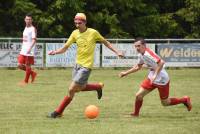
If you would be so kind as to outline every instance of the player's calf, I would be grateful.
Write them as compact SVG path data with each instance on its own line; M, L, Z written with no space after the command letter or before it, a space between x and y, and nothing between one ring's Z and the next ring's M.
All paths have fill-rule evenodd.
M37 75L37 73L36 72L32 72L31 75L31 79L32 77L31 83L33 83L34 82Z

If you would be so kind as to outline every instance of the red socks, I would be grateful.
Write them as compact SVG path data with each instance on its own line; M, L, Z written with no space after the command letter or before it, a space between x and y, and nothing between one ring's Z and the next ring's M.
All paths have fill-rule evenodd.
M62 114L65 108L68 106L72 99L68 96L65 96L63 100L62 100L60 104L55 111L60 114ZM102 88L102 85L97 83L98 84L87 84L85 89L81 90L84 91L89 91L98 90Z
M170 98L170 105L176 105L182 103L186 103L187 99L185 98ZM135 116L139 116L140 109L142 105L143 101L144 100L136 100L135 103L135 112L132 114Z
M28 66L26 66L26 71L25 80L24 80L27 84L29 79L29 78L32 71L30 67Z
M24 79L25 82L28 83L30 75L33 77L33 75L36 75L36 73L34 71L33 72L30 66L26 66L26 69L25 70L23 69L22 70L26 71L26 74L25 74L25 79ZM32 80L32 82L35 80ZM35 74L34 73L35 73ZM34 77L35 77L35 76ZM33 79L33 78L32 78ZM35 79L35 78L34 79Z
M65 108L68 106L72 99L68 96L65 96L63 100L62 100L60 104L55 111L60 114L62 114ZM100 84L87 84L85 89L81 90L84 91L90 91L97 90L102 88L102 85Z
M90 91L97 90L102 88L102 85L98 83L94 84L87 84L85 89L81 90L84 91Z
M176 105L182 103L186 103L187 100L184 98L170 98L170 105Z
M135 100L135 110L134 114L135 116L139 116L140 109L143 103L143 100Z
M61 102L59 106L55 111L59 113L60 114L62 114L64 110L71 101L72 100L69 96L65 96L63 100Z

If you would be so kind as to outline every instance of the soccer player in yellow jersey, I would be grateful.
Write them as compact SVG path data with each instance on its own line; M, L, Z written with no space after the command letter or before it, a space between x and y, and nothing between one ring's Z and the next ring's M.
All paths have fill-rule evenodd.
M102 95L102 89L104 85L103 83L92 83L88 84L87 82L93 66L94 60L94 55L96 44L96 42L100 42L102 43L120 57L124 57L123 56L122 52L120 52L112 47L111 43L106 40L97 30L90 28L89 29L86 25L86 17L84 13L77 13L74 19L74 22L77 29L72 32L69 38L63 47L57 50L53 51L53 50L48 52L49 55L52 55L64 53L69 48L71 44L76 42L77 46L77 52L76 63L73 70L72 77L72 81L69 87L69 91L68 93L61 102L59 106L56 109L56 110L49 114L48 117L53 118L61 117L62 114L64 110L67 106L72 100L76 92L83 91L97 91L98 99L101 99Z

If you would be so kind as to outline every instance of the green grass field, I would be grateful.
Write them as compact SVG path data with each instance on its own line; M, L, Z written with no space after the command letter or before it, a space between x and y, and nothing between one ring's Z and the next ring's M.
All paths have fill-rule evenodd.
M95 82L100 81L105 83L104 93L102 100L97 100L96 92L81 92L77 93L73 101L65 111L63 117L58 119L52 119L46 118L47 114L55 109L60 102L67 93L69 84L71 80L71 67L64 70L37 70L38 74L37 80L34 84L30 84L25 87L20 87L16 84L24 78L24 72L17 70L8 70L0 69L0 134L83 134L150 134L199 134L200 130L200 69L188 69L168 70L171 80L170 96L175 96L180 97L188 94L192 98L193 108L189 113L182 104L180 105L169 107L163 107L160 102L159 97L157 89L144 98L144 102L141 111L141 116L138 118L132 118L127 115L132 111L135 94L141 82L147 74L146 70L141 71L124 78L118 78L117 75L121 70L104 69L93 70L89 82ZM100 112L99 117L93 120L86 119L84 116L84 108L90 104L98 105Z

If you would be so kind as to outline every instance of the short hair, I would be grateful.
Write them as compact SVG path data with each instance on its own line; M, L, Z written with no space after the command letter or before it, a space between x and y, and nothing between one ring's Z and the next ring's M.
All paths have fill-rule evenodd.
M30 13L28 13L25 15L32 18L32 14Z
M141 37L137 37L134 42L134 43L138 41L142 42L140 43L144 45L146 44L146 43L145 39Z
M83 13L77 13L74 18L74 20L79 20L87 22L86 21L86 15Z

